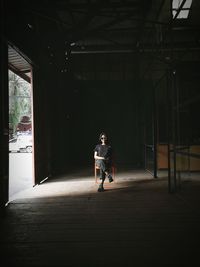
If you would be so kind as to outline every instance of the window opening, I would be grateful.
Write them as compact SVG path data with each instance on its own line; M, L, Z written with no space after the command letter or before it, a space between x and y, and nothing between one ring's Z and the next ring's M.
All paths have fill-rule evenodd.
M186 0L185 3L182 8L177 17L177 19L187 19L189 15L189 12L191 8L192 2L192 0ZM177 12L183 1L184 0L173 0L172 3L172 8L173 18L174 18Z

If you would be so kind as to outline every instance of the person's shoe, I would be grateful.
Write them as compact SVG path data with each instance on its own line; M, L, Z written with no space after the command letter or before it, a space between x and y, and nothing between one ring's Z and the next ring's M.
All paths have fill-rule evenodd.
M104 189L102 185L100 185L98 189L98 192L103 192L104 190Z
M111 175L108 175L108 178L110 183L113 182L113 179Z

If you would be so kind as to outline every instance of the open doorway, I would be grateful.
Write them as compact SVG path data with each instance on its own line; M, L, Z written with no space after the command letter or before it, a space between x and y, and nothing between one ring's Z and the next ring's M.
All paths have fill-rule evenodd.
M15 62L9 62L8 78L9 84L9 201L11 201L17 197L17 194L21 193L22 191L32 187L34 183L33 144L33 121L32 94L32 90L31 67L28 63L24 64L24 68L27 70L18 69L15 65L14 69L13 63L16 65L20 63L25 62L23 58L17 52L12 49L12 52L9 52L15 54ZM8 59L13 61L13 57ZM21 68L23 65L21 63Z

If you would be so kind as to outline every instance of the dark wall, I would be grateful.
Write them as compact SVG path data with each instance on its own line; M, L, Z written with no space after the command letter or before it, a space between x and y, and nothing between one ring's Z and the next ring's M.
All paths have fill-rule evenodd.
M50 129L51 123L51 97L47 96L50 95L48 83L48 77L42 70L34 69L33 72L33 118L34 140L34 150L35 172L35 183L37 184L45 178L51 176L51 166L50 162L51 154L51 127ZM51 80L51 81L53 85L53 80Z
M198 121L198 116L200 112L199 98L200 100L199 87L200 80L199 71L200 67L198 62L181 62L181 64L177 64L173 66L173 69L166 70L160 81L155 89L156 106L157 110L158 130L158 143L168 143L168 133L169 135L169 142L172 143L173 141L173 137L172 124L176 122L177 132L177 142L183 145L200 144L200 129Z
M179 115L177 124L179 128L178 133L178 139L181 144L193 145L194 144L200 144L200 126L199 122L200 106L200 92L199 90L200 78L199 74L200 66L199 62L193 63L195 62L187 62L177 65L177 70L176 68L177 76L176 80L177 94L177 101L178 111Z
M150 82L135 80L136 81L120 80L74 80L62 72L53 76L54 82L49 79L49 92L48 96L51 104L49 110L50 114L52 161L51 165L54 172L58 173L72 167L83 166L91 166L93 163L93 149L97 142L100 132L105 131L108 135L115 152L115 157L117 165L131 165L133 168L137 166L143 166L144 162L144 142L151 145L153 141L153 107L156 108L158 138L158 142L167 142L167 76L164 77L155 91L155 104L153 97L153 87ZM185 72L179 70L178 75L185 75L181 79L182 83L177 84L181 94L181 98L188 98L188 94L193 97L192 92L197 92L198 83L193 80L193 86L190 80L187 84L187 76ZM193 103L187 111L190 115L187 126L189 130L193 129L198 130L193 122L197 113L192 111L198 109ZM197 138L196 133L194 131L194 138ZM183 125L182 130L187 132Z
M83 166L91 166L93 163L93 150L97 142L100 132L104 131L108 134L111 144L113 145L116 163L121 165L126 164L132 165L133 167L142 165L143 158L142 122L142 99L139 82L130 81L73 81L63 77L59 74L57 87L52 88L49 82L49 90L55 92L48 95L50 104L52 103L50 112L51 124L52 168L56 173L72 167Z

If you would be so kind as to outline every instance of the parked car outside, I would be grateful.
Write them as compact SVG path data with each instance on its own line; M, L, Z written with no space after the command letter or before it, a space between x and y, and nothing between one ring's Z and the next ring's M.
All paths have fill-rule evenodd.
M28 134L22 134L10 140L9 141L9 152L26 152L31 153L32 151L32 135Z

